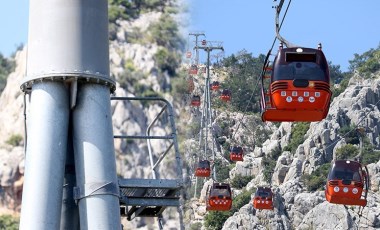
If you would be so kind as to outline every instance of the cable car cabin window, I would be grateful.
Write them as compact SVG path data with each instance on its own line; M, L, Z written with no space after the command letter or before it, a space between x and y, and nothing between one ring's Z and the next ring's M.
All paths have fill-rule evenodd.
M241 146L233 146L231 150L232 153L239 153L239 154L243 152L243 150Z
M330 173L329 172L328 180L343 180L356 181L361 182L362 175L361 174L361 169L360 164L356 162L352 162L348 163L337 161L334 165Z
M270 197L270 193L269 192L265 192L259 191L256 195L256 196L263 197L263 198Z
M292 52L286 52L282 51L276 58L274 61L274 70L272 74L272 81L283 80L287 80L302 79L311 80L322 81L329 82L329 76L327 63L322 53L314 52L306 52L302 53Z
M285 54L286 56L285 61L289 63L290 62L312 62L316 63L316 53L304 53L290 52L286 52Z
M200 161L198 164L198 168L210 168L210 165L208 161Z
M293 63L289 63L277 66L274 70L274 74L273 81L281 80L285 80L302 79L311 80L326 81L324 72L318 64L311 62L291 62Z
M218 197L220 196L231 197L231 195L228 189L226 188L220 188L222 189L216 188L214 188L211 190L210 197Z

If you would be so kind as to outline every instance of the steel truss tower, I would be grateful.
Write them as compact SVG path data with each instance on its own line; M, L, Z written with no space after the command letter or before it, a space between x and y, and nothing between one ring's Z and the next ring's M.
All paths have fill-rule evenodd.
M210 80L210 53L214 50L220 50L224 51L222 44L222 42L216 41L207 41L206 45L201 45L197 44L197 49L201 49L207 52L207 56L206 71L207 75L205 79L204 90L204 98L202 114L201 121L201 125L199 141L199 145L201 150L206 158L208 155L208 139L209 131L212 135L211 128L213 120L212 115L211 101ZM215 152L214 148L215 148L214 140L212 138L212 147L211 151L212 161L215 162ZM213 164L212 172L212 176L215 181L216 179L216 175L215 164ZM194 197L196 197L196 187ZM196 186L198 182L196 177ZM202 150L203 145L203 152ZM204 129L204 134L203 132Z

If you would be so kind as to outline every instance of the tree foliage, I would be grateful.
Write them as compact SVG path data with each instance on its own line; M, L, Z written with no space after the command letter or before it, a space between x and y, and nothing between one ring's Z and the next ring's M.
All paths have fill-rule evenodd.
M158 50L154 57L158 67L161 71L162 72L166 72L170 75L168 76L173 76L176 74L176 70L179 66L180 62L180 57L178 53L169 51L169 50L165 48L162 48Z
M310 122L295 122L291 131L290 142L284 149L286 151L290 151L294 154L298 147L298 146L304 142L305 138L304 136L309 129L310 125Z
M159 19L156 23L152 23L148 28L150 32L150 41L153 42L157 43L157 45L165 47L170 50L177 49L183 50L184 46L184 41L179 34L179 31L178 24L173 18L171 15L172 14L164 13Z
M234 111L253 112L260 112L260 93L259 82L262 67L264 63L265 56L261 54L257 57L252 56L252 54L247 52L246 50L242 50L236 54L232 54L231 56L225 58L221 61L221 65L227 69L228 75L227 79L222 83L222 87L227 88L231 90L232 94L231 106ZM253 93L253 98L250 97ZM251 102L248 104L249 100Z
M223 181L229 178L229 174L230 170L227 164L221 160L220 159L216 159L214 163L215 165L215 169L217 173L216 176L216 180L219 181Z
M339 134L343 136L344 136L345 141L347 144L351 144L354 145L359 144L359 134L356 130L356 127L352 125L347 125L345 126L344 126L339 129Z
M231 181L231 186L235 188L241 189L247 185L253 178L253 176L243 176L239 174L235 176Z
M130 19L134 19L138 17L141 13L150 10L157 9L162 11L167 1L157 0L108 0L109 10L108 9L109 18L109 22L114 23L119 19L127 20Z
M328 172L331 167L331 163L325 163L318 168L309 175L306 174L301 177L304 179L307 189L311 192L319 190L322 190L324 185L326 184Z
M264 179L269 183L271 183L272 175L278 159L281 154L281 152L280 148L276 147L278 148L273 149L270 153L265 155L262 160L262 163L261 163L264 169L263 170Z
M20 146L23 140L23 137L21 135L17 134L13 134L13 136L12 134L6 142L8 144L14 146Z
M339 160L345 160L352 159L359 154L359 148L351 144L347 144L336 150L336 159Z
M0 229L3 230L18 230L19 228L19 220L16 218L10 215L3 215L1 216L0 217Z
M379 70L380 70L380 44L376 49L372 48L369 50L360 55L356 53L354 55L354 59L349 61L350 65L349 67L350 71L352 71L356 70L365 75L366 77L369 73L373 73Z
M0 93L4 90L7 80L8 75L15 70L15 62L12 60L5 58L0 52Z

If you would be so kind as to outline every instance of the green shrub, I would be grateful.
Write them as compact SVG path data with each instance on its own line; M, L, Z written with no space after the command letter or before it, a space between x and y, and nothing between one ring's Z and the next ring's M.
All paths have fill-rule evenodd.
M135 92L136 94L144 92L140 90L145 90L144 85L143 88L138 88L143 86L137 82L139 80L137 79L142 79L146 77L146 76L142 71L138 70L132 71L129 69L124 69L122 73L116 78L117 81L123 89L128 87L128 85L134 86Z
M371 163L375 163L379 161L380 157L380 151L371 151L373 152L364 153L362 157L362 161L361 162L366 165Z
M272 175L278 159L281 154L281 150L277 147L268 154L263 157L261 165L264 166L263 173L265 181L267 181L269 184L272 178Z
M172 92L174 96L179 97L188 93L188 87L189 89L186 79L180 78L173 78L171 81Z
M354 59L349 61L350 65L349 69L352 71L356 70L360 73L366 77L368 77L370 73L373 73L379 70L380 70L380 45L377 49L373 49L373 48L368 51L367 51L360 55L358 54L354 54Z
M229 174L230 170L227 164L223 162L219 159L216 159L214 163L215 164L216 176L216 180L219 181L223 181L229 178Z
M0 217L0 229L3 230L18 230L19 228L19 219L14 217L10 215L3 215L1 216Z
M14 60L9 59L5 58L0 52L0 94L4 89L6 85L7 79L9 74L14 71L15 67L15 63Z
M220 211L212 211L207 213L204 219L204 224L207 230L221 230L226 220L232 215L231 212L231 211L224 212Z
M348 145L343 146L336 150L336 159L339 160L345 160L352 159L359 154L359 149L355 146L351 144L346 144Z
M256 113L260 112L260 91L258 87L258 80L257 76L260 76L265 57L262 54L255 58L250 52L249 54L246 50L242 50L237 53L225 58L221 61L222 65L228 72L228 76L222 84L222 88L229 88L232 93L231 101L228 105L215 98L213 104L219 108L225 108L233 111L248 112L252 112Z
M202 223L201 222L198 222L191 224L189 230L197 230L201 229L202 225Z
M298 146L304 142L305 138L306 137L304 137L308 130L310 126L310 122L295 122L291 131L290 143L284 149L284 151L290 151L294 154L298 147Z
M307 188L309 192L312 192L318 190L322 190L324 185L326 184L328 172L331 167L331 163L326 163L322 165L319 168L314 171L309 175L306 174L302 176L302 178L305 182Z
M339 129L339 133L342 137L344 134L344 138L346 143L354 145L359 144L359 135L357 131L356 132L356 127L351 125L345 125Z
M231 186L235 188L241 189L247 185L253 178L253 176L243 176L239 174L235 176L231 181Z
M21 135L17 134L13 134L6 142L8 144L14 146L20 146L23 140L23 137Z
M352 73L344 73L344 77L343 78L339 83L338 87L337 88L333 88L332 91L333 94L332 97L333 98L340 95L343 92L347 89L349 81L352 76Z
M175 76L176 72L176 70L178 67L180 62L180 58L178 54L169 50L165 48L160 48L156 53L154 56L154 58L156 62L157 67L159 68L161 72L165 72L166 71L171 77Z
M188 125L188 129L191 135L192 136L196 136L198 135L200 131L200 127L201 127L199 122L194 122Z
M155 43L160 46L166 47L166 48L174 50L182 50L184 45L184 42L179 33L178 23L174 20L170 14L166 13L164 13L159 19L156 23L152 23L148 28L148 31L150 31L150 35L149 40L150 42Z
M365 137L363 141L363 146L361 158L361 163L365 164L365 165L378 162L380 158L380 151L378 150L374 150L373 145L369 142L368 138Z

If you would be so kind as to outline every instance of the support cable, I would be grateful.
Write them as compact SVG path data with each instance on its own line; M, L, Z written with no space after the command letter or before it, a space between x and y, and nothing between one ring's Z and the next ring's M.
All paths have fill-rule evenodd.
M289 48L298 46L296 45L291 43L284 38L280 35L280 28L281 28L279 24L279 17L282 7L284 0L281 0L278 6L275 7L276 11L275 21L276 29L276 36L278 40L285 44L285 46ZM291 0L289 0L289 2L283 18L284 19L291 3ZM282 26L282 23L281 24Z
M281 11L284 0L281 0L280 4L276 8L276 35L279 35L279 33L282 27L284 21L287 15L287 13L291 3L291 0L289 2L286 9L283 17L280 24L278 23L279 15L280 11ZM237 128L234 133L233 132L232 138L232 140L240 127L240 125L245 116L245 114L249 105L251 102L257 87L259 84L260 78L258 78L253 91L249 99L245 108L243 116L240 120ZM265 62L264 60L263 70L260 76L261 76L264 74L265 68L268 62L269 58L270 55L277 39L278 39L281 41L278 37L279 36L275 36L270 49L269 50L266 57Z

